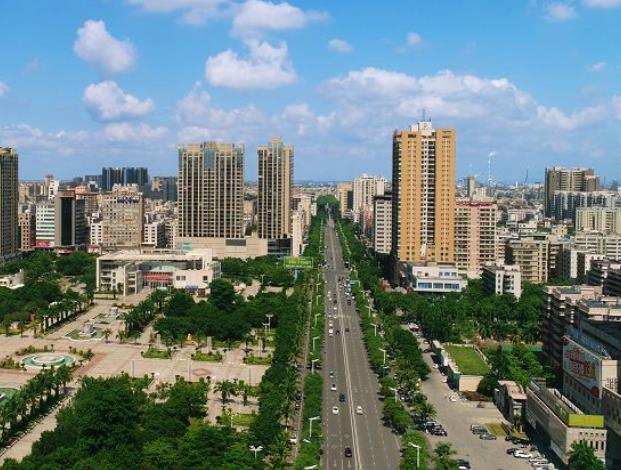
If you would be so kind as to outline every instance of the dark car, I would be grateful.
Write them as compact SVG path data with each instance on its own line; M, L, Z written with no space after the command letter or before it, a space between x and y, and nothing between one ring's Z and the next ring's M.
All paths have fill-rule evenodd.
M351 330L349 328L345 328L345 332L349 332Z
M496 440L497 438L498 437L494 435L489 433L483 433L479 435L479 438L483 440Z
M444 428L440 427L435 427L437 428L432 429L431 434L437 436L447 436L447 432Z
M340 333L341 333L339 329L338 329L335 331L336 335L340 335Z
M346 447L344 451L344 456L348 458L351 458L353 454L352 453L352 449L350 447Z
M518 448L513 447L508 449L507 448L506 453L509 455L513 455L514 452L518 450Z
M339 396L339 401L341 402L345 402L346 399L345 394L341 393Z

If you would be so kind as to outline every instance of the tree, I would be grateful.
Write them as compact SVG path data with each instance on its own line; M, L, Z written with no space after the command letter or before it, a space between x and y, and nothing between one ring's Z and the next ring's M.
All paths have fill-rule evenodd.
M427 421L432 418L436 416L436 410L432 403L431 405L427 400L420 405L419 412L422 421Z
M217 309L225 312L229 312L235 309L236 305L237 296L232 285L228 281L221 279L214 279L210 285L210 303L216 307Z
M586 441L577 441L572 444L569 454L569 466L571 470L605 470L604 464L596 456L592 447L590 447Z
M109 338L112 333L112 330L109 328L107 328L102 331L104 332L102 332L105 339L105 342L108 343Z
M221 397L221 401L224 406L226 404L230 396L237 396L238 391L237 390L237 383L233 381L223 380L216 383L214 387L214 392L220 393Z
M452 457L456 452L452 447L450 443L439 443L434 450L434 458L435 466L436 470L458 470L458 465Z

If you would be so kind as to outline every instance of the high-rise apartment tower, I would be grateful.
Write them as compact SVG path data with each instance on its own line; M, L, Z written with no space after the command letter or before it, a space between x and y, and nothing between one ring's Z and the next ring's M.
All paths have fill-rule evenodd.
M18 154L15 148L10 148L0 147L0 259L8 259L13 257L17 254L19 249L18 230L19 217L18 212Z

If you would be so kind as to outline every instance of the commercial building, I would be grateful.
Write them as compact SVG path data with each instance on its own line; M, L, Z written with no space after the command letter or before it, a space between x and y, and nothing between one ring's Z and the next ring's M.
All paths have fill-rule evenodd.
M455 191L456 131L448 128L434 129L431 122L425 121L413 125L408 129L394 132L393 136L392 175L393 213L392 252L395 262L417 262L432 261L440 263L453 263L455 259Z
M86 219L84 209L84 200L77 200L73 191L61 191L54 199L54 246L59 247L72 248L82 246L86 244Z
M590 231L613 232L611 233L621 234L621 208L592 207L588 208L576 208L575 227L576 232Z
M534 283L543 283L547 281L548 277L549 246L547 240L538 238L526 237L515 240L510 240L506 243L505 252L505 260L506 264L515 265L519 265L521 271L522 279Z
M464 200L458 200L456 206L455 229L455 261L460 272L465 273L469 277L479 277L483 265L496 262L497 250L497 207L495 203Z
M242 238L227 239L229 238L183 237L174 236L174 247L184 251L211 249L215 259L234 258L246 259L259 257L268 255L268 240L259 238L255 236L249 236Z
M545 199L545 214L548 218L553 216L552 199L555 191L575 191L586 192L599 191L600 187L599 182L599 177L595 175L593 169L581 168L577 168L569 169L558 166L545 169L545 181L544 185Z
M467 285L467 280L460 276L458 270L454 264L444 263L402 263L400 266L401 271L400 276L404 280L404 284L408 289L421 294L429 293L440 294L452 292L461 292Z
M499 295L508 294L514 295L518 300L521 296L522 291L521 272L519 265L506 265L502 263L489 264L482 267L482 274L481 276L483 288L486 293Z
M564 464L568 464L572 443L583 441L591 447L598 458L605 462L607 443L607 431L604 427L604 416L586 414L575 405L557 389L546 387L545 380L533 379L529 384L526 391L527 396L526 417L529 424L549 446Z
M212 142L197 144L187 144L179 147L178 204L179 221L178 236L182 239L186 237L202 238L244 239L244 215L243 211L244 191L244 147L233 144L220 144Z
M55 236L55 205L50 202L43 202L36 205L35 220L36 231L35 240L35 248L49 248L54 246Z
M392 234L392 194L388 192L382 195L376 195L373 200L374 204L373 215L374 219L373 234L373 247L376 253L389 254L391 250Z
M151 252L131 251L121 251L103 255L97 258L96 287L98 292L117 292L124 296L138 293L145 287L154 288L171 287L188 290L202 292L208 287L211 281L220 276L220 264L212 259L212 254L210 250L196 250L187 253L176 251L155 251Z
M258 178L257 215L258 237L268 239L286 239L291 237L291 217L294 163L294 149L292 145L285 145L279 137L274 137L269 145L257 147L258 161Z
M110 193L102 194L100 203L101 225L101 245L106 248L123 247L139 247L143 241L144 200L136 185L126 186L115 185Z
M6 147L0 147L0 260L5 260L13 258L17 255L19 250L18 217L18 154L16 148Z

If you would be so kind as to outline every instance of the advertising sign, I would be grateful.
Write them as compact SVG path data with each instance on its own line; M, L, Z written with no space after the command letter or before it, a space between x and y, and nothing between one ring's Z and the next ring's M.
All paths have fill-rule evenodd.
M313 259L309 257L297 257L285 256L283 260L284 267L288 269L312 269L313 265Z
M590 391L592 395L598 398L602 395L600 387L602 373L601 372L602 366L601 359L597 356L571 339L565 336L563 339L563 370L579 382Z

